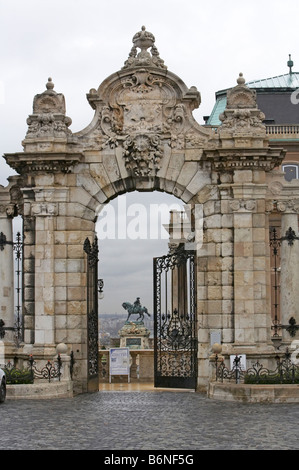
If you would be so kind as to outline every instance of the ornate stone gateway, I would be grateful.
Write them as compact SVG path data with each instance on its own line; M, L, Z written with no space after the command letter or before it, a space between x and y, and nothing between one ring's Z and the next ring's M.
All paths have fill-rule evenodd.
M184 388L196 388L197 380L197 348L196 291L195 254L181 247L165 256L154 258L154 326L155 348L154 354L155 366L155 387Z
M253 359L257 352L266 362L276 355L271 338L270 263L269 228L272 216L280 216L282 237L291 226L298 238L298 188L295 182L287 183L282 173L275 170L284 158L284 149L272 147L267 135L263 115L258 108L255 92L247 87L241 74L227 95L227 105L220 118L222 124L216 129L198 124L191 113L201 104L200 94L194 86L189 88L179 77L167 69L157 50L154 36L143 27L133 38L133 46L124 66L87 93L87 99L94 111L94 118L87 127L76 133L71 132L71 119L67 117L64 95L55 91L53 82L49 78L45 91L34 96L32 112L27 119L28 129L23 142L23 151L4 155L5 160L16 172L5 188L0 187L0 230L7 240L12 240L12 219L17 215L22 215L24 239L22 317L24 336L18 351L5 335L6 355L10 358L31 354L42 359L53 359L58 343L64 343L74 358L73 380L75 393L86 392L96 380L96 279L94 262L98 255L93 249L97 217L104 205L121 194L131 191L162 191L175 196L188 205L194 219L196 251L195 278L180 271L179 257L158 259L156 265L157 353L157 370L161 379L170 380L175 361L185 362L185 349L192 351L190 362L180 370L180 380L191 371L189 386L197 385L197 390L206 392L212 379L211 346L215 330L222 345L223 354L245 354ZM299 243L296 237L292 246L282 242L281 262L282 324L287 325L291 316L299 324L298 257ZM0 251L0 271L1 319L7 329L14 326L12 245ZM169 261L178 268L171 270L173 278L177 275L183 276L182 286L189 282L187 301L182 291L169 310L163 304L162 279ZM164 347L173 358L164 367ZM283 342L289 345L289 338L283 330ZM200 221L202 225L200 244L198 237ZM189 253L185 261L193 262Z

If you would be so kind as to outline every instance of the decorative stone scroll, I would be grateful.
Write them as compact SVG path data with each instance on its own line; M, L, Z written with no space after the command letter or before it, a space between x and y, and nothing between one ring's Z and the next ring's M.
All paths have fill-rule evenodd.
M35 203L31 205L31 212L33 216L45 216L45 217L57 215L58 211L57 204L49 203Z
M233 212L251 212L255 210L256 206L256 201L254 200L245 200L237 199L235 200L230 202L230 207Z
M293 199L289 200L283 201L277 201L276 205L276 209L280 212L289 213L298 213L299 215L299 200Z

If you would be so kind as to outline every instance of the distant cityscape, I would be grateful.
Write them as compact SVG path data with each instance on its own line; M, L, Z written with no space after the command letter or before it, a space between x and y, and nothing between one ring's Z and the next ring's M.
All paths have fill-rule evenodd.
M99 317L99 337L100 347L108 347L115 346L115 340L119 337L118 333L125 323L127 318L127 313L121 314L113 313L115 314L101 314ZM144 323L145 327L151 332L150 338L153 338L153 317L149 318L145 318Z

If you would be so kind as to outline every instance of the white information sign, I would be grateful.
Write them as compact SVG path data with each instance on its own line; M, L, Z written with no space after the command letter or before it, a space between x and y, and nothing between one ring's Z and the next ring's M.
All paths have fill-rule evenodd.
M111 375L128 375L128 382L130 382L130 357L129 348L110 348L110 363L109 382L111 382Z
M246 355L244 354L237 354L238 358L240 358L239 366L241 370L246 371ZM231 355L230 358L230 366L231 370L233 369L234 365L234 361L236 357L236 355Z

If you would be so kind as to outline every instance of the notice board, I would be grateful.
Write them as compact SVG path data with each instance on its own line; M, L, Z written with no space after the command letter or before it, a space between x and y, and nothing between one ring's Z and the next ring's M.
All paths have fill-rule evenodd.
M109 382L111 382L111 375L128 375L128 382L130 382L130 357L129 348L110 348L110 357L109 378Z

